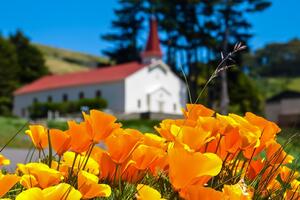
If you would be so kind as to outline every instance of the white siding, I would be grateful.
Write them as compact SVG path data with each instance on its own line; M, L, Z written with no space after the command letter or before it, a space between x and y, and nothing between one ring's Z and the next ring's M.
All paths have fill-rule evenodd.
M109 109L116 113L124 113L124 104L125 96L124 81L120 81L118 82L109 83L90 85L86 85L73 87L63 88L54 89L21 95L16 95L14 98L14 104L13 113L18 116L22 116L22 110L27 108L33 103L34 97L40 102L46 102L48 97L51 96L53 102L62 102L63 94L68 94L68 101L77 100L79 99L79 92L83 92L85 98L95 98L96 92L99 89L103 98L107 100L108 104L108 109Z
M185 107L186 101L186 88L184 83L164 64L160 61L157 61L126 78L125 83L125 112L128 113L153 112L161 112L171 114L181 114L181 108ZM138 107L138 103L139 99L141 102L140 108ZM147 99L151 99L149 104Z

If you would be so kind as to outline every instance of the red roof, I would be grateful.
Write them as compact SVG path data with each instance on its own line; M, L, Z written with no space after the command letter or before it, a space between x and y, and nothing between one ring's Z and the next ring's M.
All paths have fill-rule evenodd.
M127 77L145 66L137 62L131 62L129 63L121 64L119 65L101 68L89 70L90 71L71 73L72 74L56 75L51 75L43 77L35 81L16 90L13 94L17 95L35 92L40 91L53 89L67 87L82 85L95 84L100 83L111 82L125 79Z
M143 53L142 51L142 56L162 56L162 52L160 47L160 43L158 33L157 22L155 18L151 18L150 21L150 29L148 38L146 47L144 51Z

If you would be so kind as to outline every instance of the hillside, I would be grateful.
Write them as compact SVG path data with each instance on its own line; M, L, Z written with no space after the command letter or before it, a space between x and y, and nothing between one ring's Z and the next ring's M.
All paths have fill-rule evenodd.
M261 89L262 93L264 94L266 98L269 98L279 93L284 90L288 90L299 91L300 93L300 77L270 77L266 78L256 79L257 86Z
M46 60L46 64L49 69L50 72L54 74L62 74L74 72L79 71L84 71L97 66L98 65L108 65L110 61L106 58L99 57L69 50L58 48L48 46L44 45L36 44L34 45L43 53Z

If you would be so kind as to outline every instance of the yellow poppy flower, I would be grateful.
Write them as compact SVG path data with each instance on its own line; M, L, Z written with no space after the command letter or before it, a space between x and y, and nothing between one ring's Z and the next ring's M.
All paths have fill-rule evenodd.
M91 173L95 174L99 174L99 164L91 157L89 157L88 161L87 159L87 157L83 155L77 155L74 166L74 171L78 171L82 170L85 164L85 170L88 171ZM62 165L70 167L72 166L75 158L75 153L73 152L67 152L63 154L63 159L61 163Z
M44 198L43 194L42 189L35 187L33 188L31 188L22 192L18 195L17 194L16 200L39 200L44 199Z
M7 175L2 174L0 170L0 198L4 196L20 179L21 178L16 175L10 174L5 174Z
M20 184L24 187L28 189L34 187L38 185L38 182L34 176L29 174L26 174L22 176L20 180Z
M137 194L136 196L137 200L164 200L161 196L161 195L158 191L151 187L146 185L140 184L138 184L137 187Z
M152 133L145 133L144 136L144 140L143 142L145 145L152 146L159 148L166 149L166 139Z
M210 153L205 153L203 154L199 152L190 152L182 147L175 145L174 147L169 149L168 155L169 163L169 174L170 180L175 189L180 189L186 187L186 186L195 182L203 176L216 176L220 172L222 165L222 161L216 154Z
M25 132L31 139L34 145L37 149L43 149L47 147L48 145L48 138L47 129L44 127L40 125L30 125L29 128L30 129L25 131Z
M10 160L8 159L4 156L0 154L0 166L5 165L9 165L10 164Z
M42 189L36 187L32 188L31 188L20 193L16 198L16 200L39 200L43 199L48 200L57 200L61 199L68 200L80 200L82 196L80 192L72 187L71 185L65 183L61 183L61 184L56 185L42 190Z
M63 175L58 171L54 169L48 167L48 165L41 163L29 163L25 165L23 164L17 164L18 167L17 170L18 171L22 172L23 174L32 175L34 176L38 183L38 186L42 188L46 188L53 185L57 184L63 179Z
M60 183L60 184L50 187L43 189L42 194L43 192L44 199L55 200L63 199L66 200L80 200L82 196L82 195L80 192L70 185L66 183Z
M87 198L87 199L91 198L100 197L109 197L111 194L111 189L109 185L105 184L98 184L99 180L100 179L96 176L92 174L85 171L80 171L78 175L78 188L81 193L83 196L83 198Z
M228 198L226 199L235 200L250 200L252 199L251 195L247 190L247 189L242 186L242 185L238 183L234 185L224 185L223 190L224 195Z

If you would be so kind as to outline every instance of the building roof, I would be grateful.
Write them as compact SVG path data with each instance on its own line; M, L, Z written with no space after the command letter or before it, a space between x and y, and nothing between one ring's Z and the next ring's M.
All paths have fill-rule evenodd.
M82 85L96 84L101 83L112 82L122 80L145 66L143 64L136 62L131 62L128 63L112 66L89 70L90 71L71 73L72 74L57 75L53 75L45 76L33 82L18 89L14 93L14 95L18 95L46 90Z
M162 57L162 52L160 47L160 43L159 39L158 32L157 22L155 18L154 17L150 19L150 28L147 42L145 50L142 52L142 56L155 56Z
M267 103L271 103L278 102L283 99L300 99L300 92L288 90L284 90L286 91L283 91L276 95L268 99L267 98Z

